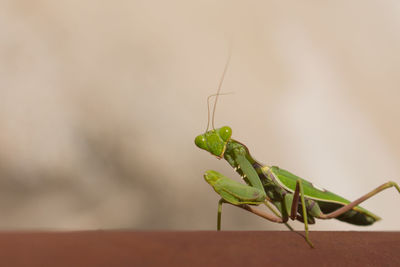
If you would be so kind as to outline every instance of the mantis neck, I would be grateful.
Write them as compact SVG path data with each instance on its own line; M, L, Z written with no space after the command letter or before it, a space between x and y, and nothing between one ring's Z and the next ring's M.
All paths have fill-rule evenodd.
M269 166L264 165L258 162L250 155L249 150L245 145L233 139L231 139L227 142L226 149L224 155L225 160L229 161L228 162L240 176L244 179L247 184L249 184L248 180L244 177L243 172L240 168L238 162L237 163L235 154L240 153L240 154L245 155L246 159L252 164L254 168L259 174L262 173L261 167L262 168L266 169L265 168L269 169ZM268 177L263 175L261 176L259 175L260 179L263 184L266 184L271 182L269 178Z

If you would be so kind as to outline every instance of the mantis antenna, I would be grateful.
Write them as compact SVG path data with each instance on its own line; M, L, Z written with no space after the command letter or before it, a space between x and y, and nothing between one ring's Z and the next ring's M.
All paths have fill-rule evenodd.
M215 131L214 121L217 102L219 95L223 95L229 94L231 93L223 93L221 94L220 92L225 76L226 72L228 68L231 57L231 51L229 51L229 55L225 65L223 73L218 86L217 93L212 95L208 96L207 100L208 112L208 120L206 132L208 131L209 127L210 117L210 113L209 102L210 98L214 96L216 97L213 108L212 115L212 127Z
M209 103L211 98L216 96L219 95L227 95L235 93L233 92L227 92L225 93L213 94L207 97L207 105L208 117L208 121L207 128L205 132L207 132L209 128L210 114L210 107Z

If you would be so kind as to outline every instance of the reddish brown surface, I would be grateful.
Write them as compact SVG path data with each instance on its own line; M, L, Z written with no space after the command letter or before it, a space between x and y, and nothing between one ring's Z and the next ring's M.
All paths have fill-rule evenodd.
M400 266L400 232L311 232L311 238L315 245L316 249L310 249L301 236L295 233L287 232L233 232L225 231L221 232L209 231L185 232L135 232L113 231L89 231L85 232L37 232L33 233L7 232L0 233L0 266L177 266L239 266L243 267L258 266L302 266L306 264L313 266Z

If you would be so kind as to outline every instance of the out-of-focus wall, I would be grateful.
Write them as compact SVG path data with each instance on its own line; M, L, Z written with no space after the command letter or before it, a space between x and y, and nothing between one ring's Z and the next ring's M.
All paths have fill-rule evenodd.
M231 125L235 139L247 144L254 157L267 164L280 166L352 200L390 179L400 182L400 74L400 4L396 1L141 1L10 1L4 0L0 11L0 229L88 229L111 228L154 229L215 229L217 196L201 177L205 170L213 169L240 180L228 165L194 146L194 137L205 130L207 122L206 97L215 92L232 42L232 58L222 91L235 93L220 98L215 119L216 126ZM362 205L385 219L364 230L398 230L400 196L391 188ZM223 229L285 229L227 205L223 215ZM355 230L360 228L332 220L319 222L310 229ZM297 230L303 225L295 223Z

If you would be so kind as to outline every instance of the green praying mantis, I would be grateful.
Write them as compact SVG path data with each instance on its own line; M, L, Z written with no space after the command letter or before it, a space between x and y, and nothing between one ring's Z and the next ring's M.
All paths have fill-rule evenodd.
M207 102L209 108L210 97L215 97L212 119L212 130L209 130L210 110L208 107L208 123L205 133L198 135L195 139L196 146L211 153L219 159L224 158L244 180L246 184L240 183L212 170L206 171L204 175L206 182L210 184L221 198L218 203L217 230L221 230L222 203L228 203L246 210L273 222L285 224L289 229L294 230L288 223L288 219L297 220L304 223L306 241L310 247L314 247L309 237L308 224L315 224L315 218L322 219L335 219L356 225L370 225L379 220L378 216L358 205L371 197L388 188L395 187L400 194L400 188L398 184L392 181L383 184L354 201L350 201L329 191L315 187L312 183L276 166L268 166L261 163L251 156L248 148L240 142L231 138L232 130L229 126L214 128L214 117L217 102L225 74L229 63L229 59L225 66L216 94L208 97ZM261 204L265 204L274 214L267 213L254 207Z

